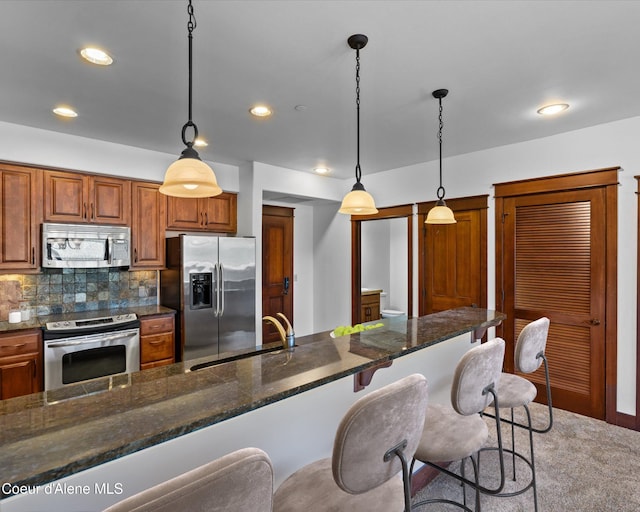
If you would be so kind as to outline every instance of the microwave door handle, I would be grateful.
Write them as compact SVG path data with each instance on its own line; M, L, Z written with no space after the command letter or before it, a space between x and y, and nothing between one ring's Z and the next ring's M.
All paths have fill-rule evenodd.
M111 242L111 238L107 236L106 240L105 249L105 257L106 261L110 264L112 263Z

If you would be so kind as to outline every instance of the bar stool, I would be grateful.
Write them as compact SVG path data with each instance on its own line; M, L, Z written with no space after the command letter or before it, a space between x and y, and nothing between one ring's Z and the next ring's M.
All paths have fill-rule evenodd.
M365 395L353 404L340 422L334 441L332 457L311 463L292 474L276 491L274 497L274 512L294 512L347 511L352 512L395 511L410 510L410 480L408 462L417 447L427 407L427 383L425 377L419 374L414 374Z
M411 471L415 462L420 461L460 481L463 485L463 504L447 499L427 499L413 505L414 508L433 503L445 503L472 512L466 504L465 486L469 485L476 490L476 510L480 511L480 492L495 494L502 492L505 481L504 461L502 455L502 441L499 416L500 408L496 391L500 379L504 356L505 342L500 338L495 338L468 351L460 360L456 367L451 392L451 405L432 404L427 407L426 420L421 433L421 438L412 462ZM480 485L477 465L473 455L478 453L488 440L489 430L487 424L480 414L492 401L495 405L496 415L495 425L500 459L500 483L497 488L488 488ZM439 464L461 460L461 474L457 474ZM466 459L470 459L474 470L474 481L467 479L464 471Z
M534 500L534 511L538 511L537 488L535 470L534 448L533 433L545 433L551 430L553 423L553 415L550 383L548 366L545 352L550 322L548 318L542 317L524 326L516 341L514 361L516 370L523 374L530 374L538 370L539 366L544 365L547 397L548 417L547 425L542 428L533 428L531 415L528 405L534 400L537 394L537 388L532 382L518 375L507 373L502 373L498 390L501 409L510 409L510 419L500 418L503 422L511 425L511 449L506 451L512 455L512 462L513 480L516 481L516 457L525 462L531 469L531 479L527 485L522 488L512 492L499 494L506 497L522 494L532 487ZM530 452L529 459L515 450L515 425L528 431L529 436ZM518 407L523 407L526 415L526 424L517 423L514 418L514 410ZM484 412L488 416L493 416Z
M219 512L237 511L248 512L272 512L273 472L271 461L265 452L256 448L246 448L231 453L123 500L107 508L104 512L191 512L196 511Z

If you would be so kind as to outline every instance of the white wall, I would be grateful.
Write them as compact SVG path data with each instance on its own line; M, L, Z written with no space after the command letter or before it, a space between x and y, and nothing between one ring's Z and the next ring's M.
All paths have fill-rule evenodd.
M127 177L135 179L161 181L168 166L177 159L183 148L176 146L174 154L168 154L112 143L12 124L0 121L0 160L39 165L95 173ZM224 190L238 192L238 168L227 164L208 162L215 172L219 184Z
M384 220L361 222L361 281L362 287L373 289L380 289L388 294L390 283L390 228L389 219Z
M390 278L388 294L386 304L386 309L391 309L408 312L408 272L407 263L408 257L407 222L406 218L388 219L390 226L390 240L389 244L390 260Z
M493 183L615 166L621 166L619 194L618 315L618 411L635 415L636 310L637 220L635 175L640 173L640 116L559 135L448 158L444 162L444 184L449 198L491 193ZM336 213L342 197L350 188L352 180L340 180L293 171L259 163L240 168L213 163L221 188L242 193L241 185L248 190L249 202L243 199L241 212L242 234L256 235L258 248L261 244L261 205L263 190L334 201L337 203L313 207L313 287L298 285L297 290L313 298L313 331L325 330L350 322L350 218ZM166 168L178 155L160 153L0 122L0 159L160 181ZM438 183L438 162L428 162L363 177L367 190L375 197L378 207L433 200ZM495 233L493 225L494 205L492 196L489 203L488 250L488 305L495 308Z
M495 308L495 245L493 184L502 182L610 167L620 166L618 197L618 348L617 408L619 412L635 415L636 377L636 322L637 300L636 294L637 236L636 182L634 175L640 174L640 116L628 119L600 125L559 135L467 154L445 159L443 163L443 179L448 197L461 197L490 193L488 224L488 308ZM429 162L364 177L367 189L374 196L379 207L433 200L438 184L438 162Z

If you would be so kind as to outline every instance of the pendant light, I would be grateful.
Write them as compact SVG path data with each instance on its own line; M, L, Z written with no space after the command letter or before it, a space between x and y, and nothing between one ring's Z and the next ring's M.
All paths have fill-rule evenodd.
M348 37L348 44L351 48L356 50L356 93L357 127L357 162L355 170L356 182L350 192L343 199L339 213L354 215L363 215L374 214L378 212L373 198L365 189L361 182L360 151L360 50L366 46L368 40L367 35L357 34Z
M445 190L442 184L442 131L443 127L442 112L442 98L446 97L448 93L448 89L438 89L432 93L433 97L439 99L439 128L438 132L439 148L439 187L437 193L438 200L435 206L429 212L425 223L432 224L450 224L457 223L452 210L446 206L444 199L445 194Z
M211 197L222 193L222 189L218 186L214 172L206 163L201 160L197 152L193 147L194 143L198 136L198 130L196 125L192 120L192 50L193 30L197 27L191 0L188 1L188 11L189 19L187 25L188 33L188 120L182 128L182 140L186 147L177 161L170 165L165 174L164 181L159 190L164 195L179 197ZM185 138L188 128L193 128L193 139L189 141Z

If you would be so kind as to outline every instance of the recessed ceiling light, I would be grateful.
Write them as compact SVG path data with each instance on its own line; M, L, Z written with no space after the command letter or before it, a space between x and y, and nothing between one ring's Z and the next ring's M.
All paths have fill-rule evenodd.
M253 116L260 117L267 117L271 115L272 111L268 106L264 105L254 105L249 111Z
M198 147L206 147L208 146L208 142L205 139L201 138L196 138L194 141L194 145Z
M87 61L91 63L103 66L107 66L113 64L113 58L109 54L102 50L98 48L94 47L85 47L87 48L82 48L79 52L82 57Z
M565 103L555 104L547 105L537 110L538 114L547 116L556 114L565 110L569 108L569 105Z
M53 109L53 113L59 116L67 118L74 118L78 116L77 112L70 108L65 106L58 106Z
M328 174L330 171L331 170L325 167L316 167L315 169L314 167L314 172L321 175Z

